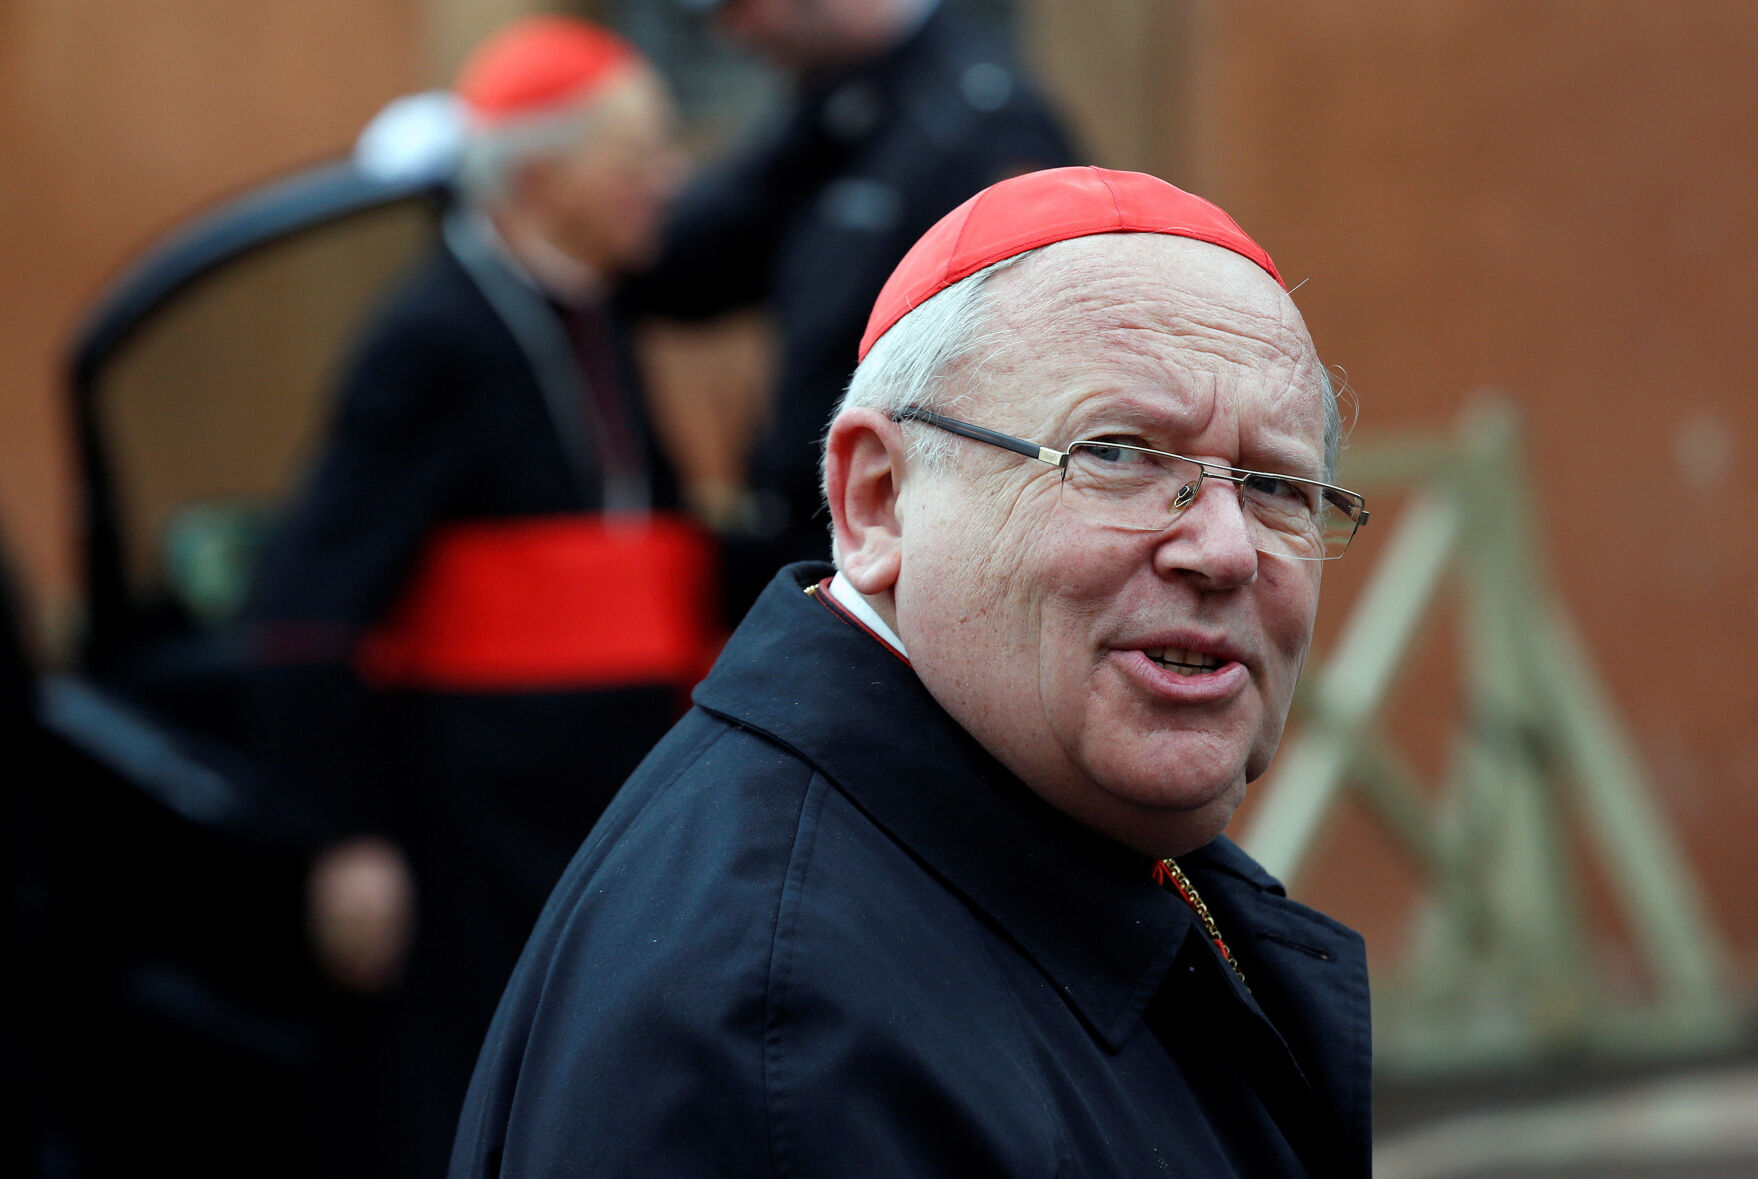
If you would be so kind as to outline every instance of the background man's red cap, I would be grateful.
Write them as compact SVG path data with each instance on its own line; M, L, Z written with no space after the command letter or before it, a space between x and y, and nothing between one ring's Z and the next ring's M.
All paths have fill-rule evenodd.
M1084 166L1037 171L1003 180L976 194L944 217L910 249L888 279L875 304L858 351L863 360L877 339L912 309L945 288L994 263L1049 243L1090 235L1126 232L1158 233L1191 238L1222 246L1250 259L1285 287L1269 255L1217 206L1150 175Z
M540 15L515 21L478 47L461 67L453 90L479 121L494 122L539 113L588 97L625 63L640 60L639 51L618 35L580 19L556 15Z

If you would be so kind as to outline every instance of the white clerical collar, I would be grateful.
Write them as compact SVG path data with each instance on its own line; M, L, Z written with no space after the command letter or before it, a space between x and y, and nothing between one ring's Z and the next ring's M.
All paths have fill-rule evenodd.
M859 593L839 570L834 574L828 590L836 601L864 624L901 655L908 657L902 641L866 599Z

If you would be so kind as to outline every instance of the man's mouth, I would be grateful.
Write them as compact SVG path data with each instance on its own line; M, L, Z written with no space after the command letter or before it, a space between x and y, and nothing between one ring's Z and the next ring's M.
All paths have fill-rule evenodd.
M1158 666L1169 669L1182 676L1193 676L1218 670L1224 663L1219 657L1181 648L1166 647L1158 649L1145 650L1144 654Z

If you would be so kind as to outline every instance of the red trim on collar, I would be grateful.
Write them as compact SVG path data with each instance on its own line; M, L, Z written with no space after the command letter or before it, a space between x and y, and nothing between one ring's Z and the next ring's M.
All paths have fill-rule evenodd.
M911 666L909 659L901 653L879 634L836 599L830 588L833 579L827 576L817 584L806 588L805 593L820 602L838 618L871 638L887 652L906 666Z
M1170 885L1175 892L1200 920L1205 922L1206 907L1202 906L1197 896L1184 885L1170 870L1165 860L1156 860L1153 865L1152 876L1155 883L1162 886ZM1209 939L1226 962L1233 963L1233 954L1217 930Z

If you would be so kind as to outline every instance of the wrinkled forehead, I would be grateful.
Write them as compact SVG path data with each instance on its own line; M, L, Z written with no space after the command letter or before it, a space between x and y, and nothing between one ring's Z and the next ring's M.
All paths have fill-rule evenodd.
M1302 318L1286 292L1256 264L1222 247L1182 237L1138 233L1097 235L1047 245L990 280L984 346L975 350L970 393L1040 418L1068 408L1067 399L1109 389L1140 394L1198 389L1261 397L1283 428L1323 441L1323 370Z

